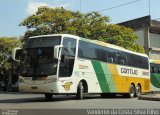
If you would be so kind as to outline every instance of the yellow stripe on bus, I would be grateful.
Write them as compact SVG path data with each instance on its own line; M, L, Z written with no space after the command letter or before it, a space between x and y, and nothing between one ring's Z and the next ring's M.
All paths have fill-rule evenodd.
M109 64L109 66L114 82L118 93L129 93L129 88L132 82L136 87L139 83L140 84L142 88L141 91L142 92L149 92L150 90L149 86L150 82L150 81L149 79L141 78L134 77L124 76L120 76L118 73L118 71L116 65L112 64Z

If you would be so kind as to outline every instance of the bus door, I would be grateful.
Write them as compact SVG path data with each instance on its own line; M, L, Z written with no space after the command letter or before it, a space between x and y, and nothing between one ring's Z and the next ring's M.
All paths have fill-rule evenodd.
M73 92L75 85L74 87L75 83L74 85L75 81L73 76L72 78L72 74L73 72L75 59L76 49L77 40L72 38L64 37L63 40L63 47L61 51L61 60L59 64L59 75L58 73L59 77L58 75L59 79L59 89L60 91L65 93L68 92Z

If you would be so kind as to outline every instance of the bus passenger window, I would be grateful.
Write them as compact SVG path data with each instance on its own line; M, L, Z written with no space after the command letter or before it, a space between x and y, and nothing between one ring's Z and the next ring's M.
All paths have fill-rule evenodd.
M108 62L113 63L115 63L116 65L117 61L117 51L115 49L107 48L108 58Z
M113 58L108 58L108 62L113 63Z
M119 64L120 64L124 65L124 63L125 65L124 60L119 60Z
M154 73L154 67L151 67L150 70L151 73Z
M127 65L127 58L124 52L120 51L117 53L117 63L121 65Z
M153 71L154 70L153 74L154 73L157 73L157 67L154 67Z
M160 67L158 67L158 72L156 73L160 73Z
M80 57L84 57L82 50L79 48L78 55Z

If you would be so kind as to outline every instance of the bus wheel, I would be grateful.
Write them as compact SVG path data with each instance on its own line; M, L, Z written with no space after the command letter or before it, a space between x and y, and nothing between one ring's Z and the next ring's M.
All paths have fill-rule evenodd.
M51 93L45 93L45 97L46 101L51 101L52 99L53 94Z
M78 85L77 91L76 98L80 100L83 99L84 95L84 90L83 83L81 81Z
M135 93L135 88L133 84L131 84L130 87L128 96L129 98L133 98L134 97L136 92Z
M135 97L139 96L141 92L141 88L140 84L138 84L136 90Z

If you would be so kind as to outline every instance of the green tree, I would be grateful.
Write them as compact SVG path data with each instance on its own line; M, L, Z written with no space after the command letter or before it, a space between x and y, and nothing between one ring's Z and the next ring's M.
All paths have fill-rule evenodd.
M142 46L137 44L136 42L138 39L138 38L135 34L133 30L129 28L125 28L127 27L117 25L109 24L107 27L106 36L105 40L106 42L120 46L130 50L143 53L145 52L143 47Z
M47 7L39 7L37 12L34 14L28 17L22 22L21 21L20 26L26 26L28 30L27 31L24 36L24 40L31 36L46 34L53 34L60 33L77 35L83 37L90 39L96 40L100 40L106 42L121 46L125 48L130 50L144 53L144 48L134 42L139 38L134 34L133 30L128 28L112 24L108 24L110 20L108 16L103 16L97 12L93 12L85 14L78 12L68 10L61 8L55 8L55 9Z
M66 33L76 35L78 35L82 37L88 37L92 36L92 33L90 29L92 29L96 27L94 26L100 27L104 26L109 22L109 17L105 16L101 16L101 15L95 12L84 14L77 12L70 11L62 8L55 8L55 9L47 7L40 7L36 13L37 14L34 14L25 19L21 24L20 22L20 26L26 26L28 30L25 34L24 38L28 38L30 36L46 34L61 33ZM103 25L104 23L105 25Z
M11 56L12 52L12 49L16 47L20 47L21 45L20 39L5 37L0 37L0 65ZM4 65L6 69L10 67L10 63L5 63L5 65Z

